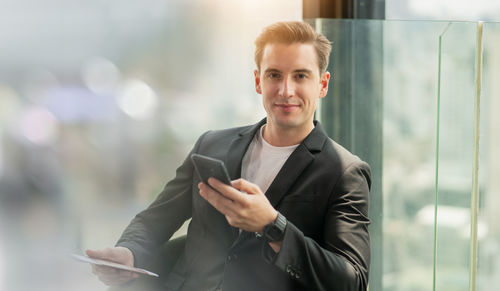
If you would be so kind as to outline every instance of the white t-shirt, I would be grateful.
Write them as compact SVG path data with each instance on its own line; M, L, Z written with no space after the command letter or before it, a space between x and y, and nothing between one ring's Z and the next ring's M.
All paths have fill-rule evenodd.
M242 178L258 185L264 194L265 193L292 152L297 148L298 144L290 146L280 147L273 146L265 141L263 137L263 132L265 125L263 125L260 129L258 134L255 135L242 161Z

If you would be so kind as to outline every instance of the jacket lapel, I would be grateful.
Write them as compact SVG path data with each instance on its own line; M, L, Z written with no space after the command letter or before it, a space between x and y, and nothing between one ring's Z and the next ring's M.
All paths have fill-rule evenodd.
M241 173L242 161L245 154L257 130L259 130L262 125L265 124L266 119L263 119L258 123L252 126L241 131L238 135L232 142L229 148L228 153L224 162L225 162L229 175L232 180L237 179L241 177Z
M315 121L315 127L311 133L306 138L295 150L290 156L283 166L274 180L266 192L266 194L272 205L275 209L285 194L289 193L292 186L304 170L315 158L314 153L320 151L327 138L319 123Z
M241 173L242 161L245 154L257 130L265 123L266 119L263 119L258 123L241 131L238 135L232 142L229 148L225 161L224 160L229 175L232 180L237 179L241 177ZM234 239L238 237L240 233L238 228L230 227ZM234 244L239 240L235 240L233 244Z
M274 180L266 192L266 195L274 208L279 202L283 197L289 190L292 185L300 175L305 168L313 161L314 157L307 149L301 143L290 156L283 166Z

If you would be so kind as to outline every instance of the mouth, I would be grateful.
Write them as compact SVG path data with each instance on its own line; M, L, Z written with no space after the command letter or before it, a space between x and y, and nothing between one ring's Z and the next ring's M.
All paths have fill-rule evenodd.
M285 107L300 107L300 105L298 104L282 103L279 103L275 104L275 106L287 108Z
M300 105L296 104L280 103L282 104L275 104L276 107L285 112L290 112L300 107Z

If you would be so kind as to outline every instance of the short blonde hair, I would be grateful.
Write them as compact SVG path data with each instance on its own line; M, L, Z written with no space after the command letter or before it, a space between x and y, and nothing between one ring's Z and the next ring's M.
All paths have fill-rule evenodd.
M285 44L302 43L312 44L315 49L317 56L320 74L326 71L328 65L330 52L332 47L330 42L324 35L317 33L308 23L297 21L290 21L286 22L278 22L265 27L255 41L255 47L254 59L258 69L260 72L260 64L262 60L264 49L267 44L281 43Z

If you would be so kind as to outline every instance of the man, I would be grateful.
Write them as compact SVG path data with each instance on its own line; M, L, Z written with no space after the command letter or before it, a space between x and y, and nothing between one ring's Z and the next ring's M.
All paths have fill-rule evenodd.
M159 196L149 207L134 218L114 248L86 252L89 256L103 258L139 267L146 267L156 249L167 241L171 236L187 219L191 218L184 250L172 270L164 278L165 290L343 290L367 290L369 259L368 210L370 170L367 164L327 137L318 123L313 118L318 100L326 95L330 76L326 70L331 46L327 39L302 22L280 22L267 27L256 40L255 58L257 69L254 73L256 90L262 97L267 116L256 125L208 132L200 137L191 152L224 160L232 180L232 187L211 178L208 185L201 183L188 156ZM95 268L100 279L108 284L122 284L136 275L102 268Z

